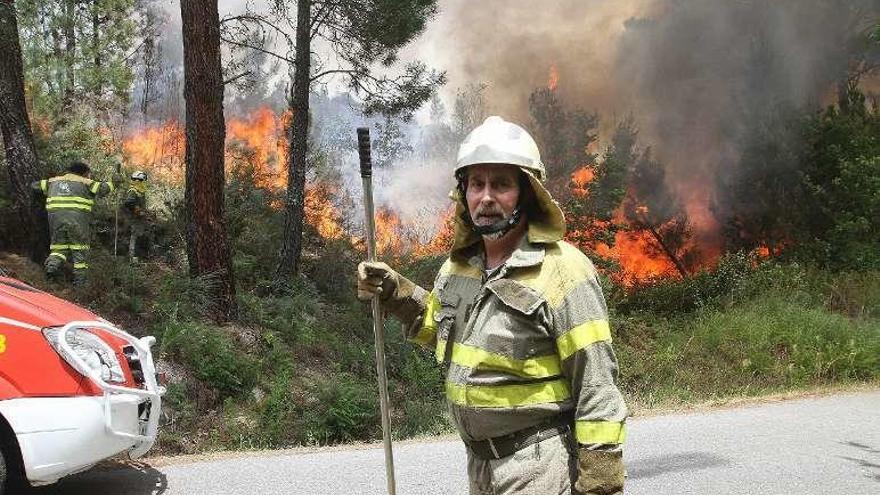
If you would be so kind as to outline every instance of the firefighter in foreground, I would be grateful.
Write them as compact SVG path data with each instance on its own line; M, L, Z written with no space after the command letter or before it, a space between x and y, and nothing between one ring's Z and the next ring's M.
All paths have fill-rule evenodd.
M149 252L148 223L146 204L147 173L139 170L132 174L130 186L123 201L123 205L127 213L130 232L128 253L130 261L137 261L139 257L144 257Z
M104 196L113 191L121 182L120 177L114 176L111 182L95 181L89 178L90 170L88 165L79 161L73 161L69 166L66 174L34 182L31 187L45 196L50 230L50 253L45 262L45 272L50 279L57 279L65 262L69 261L73 264L74 284L78 286L84 284L88 268L87 257L90 247L90 220L95 198Z
M444 373L447 402L455 425L467 447L470 494L621 494L625 476L622 455L627 409L615 382L619 371L612 347L606 307L593 264L579 250L562 240L566 226L562 211L542 183L545 171L536 143L525 130L498 117L491 117L469 134L459 149L454 175L459 184L450 194L455 203L455 237L450 257L442 266L430 293L379 262L362 262L358 268L358 297L364 299L379 297L384 309L403 321L409 339L433 349Z

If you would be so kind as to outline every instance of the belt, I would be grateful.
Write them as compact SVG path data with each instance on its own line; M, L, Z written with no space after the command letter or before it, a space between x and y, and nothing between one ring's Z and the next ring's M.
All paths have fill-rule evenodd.
M475 456L484 460L499 459L509 456L526 447L546 439L566 434L571 431L571 418L568 414L561 418L557 418L505 435L477 441L465 441L465 443Z

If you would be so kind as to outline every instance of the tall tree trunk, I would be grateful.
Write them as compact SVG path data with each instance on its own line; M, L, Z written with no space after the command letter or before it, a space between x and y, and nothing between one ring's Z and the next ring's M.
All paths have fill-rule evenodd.
M225 183L224 162L225 128L223 109L223 88L220 53L220 29L217 0L181 0L181 9L184 55L184 86L186 125L186 179L185 198L187 219L187 251L191 276L210 275L217 320L224 321L234 316L236 308L233 273L224 215L224 187Z
M12 235L21 234L19 238L11 240L24 252L28 252L33 260L41 262L47 256L49 244L47 220L45 211L34 198L30 185L34 181L39 180L39 170L33 138L25 101L23 69L17 23L13 0L0 0L0 52L4 55L0 57L0 123L12 192L13 204L19 218L23 219L21 232L11 233Z
M92 5L92 46L94 70L96 74L95 81L94 96L96 101L100 101L103 91L102 82L105 77L101 73L102 60L100 48L100 32L101 28L100 11L98 0L93 0Z
M291 90L290 104L293 117L291 129L288 162L288 184L285 207L285 221L282 246L277 275L279 279L299 273L305 212L305 185L309 122L310 48L310 12L311 0L298 0L297 5L297 18L294 78Z
M76 0L64 0L63 33L65 41L64 53L65 63L65 79L64 92L62 98L62 108L67 111L72 107L75 97L75 69L74 69L76 58Z

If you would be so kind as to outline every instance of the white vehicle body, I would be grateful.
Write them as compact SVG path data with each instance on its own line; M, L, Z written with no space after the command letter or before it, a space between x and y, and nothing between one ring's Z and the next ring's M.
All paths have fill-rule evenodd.
M0 314L0 335L2 342L0 369L0 426L6 434L3 445L3 478L16 467L31 485L51 484L65 476L82 471L105 459L124 453L134 460L147 452L155 442L161 410L161 397L165 390L158 384L151 348L155 341L153 337L137 338L100 319L72 321L62 325L43 327ZM78 307L80 316L95 316ZM0 477L0 494L5 480Z

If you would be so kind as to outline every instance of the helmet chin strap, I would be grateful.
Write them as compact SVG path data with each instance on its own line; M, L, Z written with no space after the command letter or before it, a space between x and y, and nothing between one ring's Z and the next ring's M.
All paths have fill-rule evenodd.
M522 219L521 208L516 207L509 218L500 220L492 224L481 226L475 224L468 214L469 221L472 231L481 236L490 235L498 233L501 233L501 237L513 229Z

